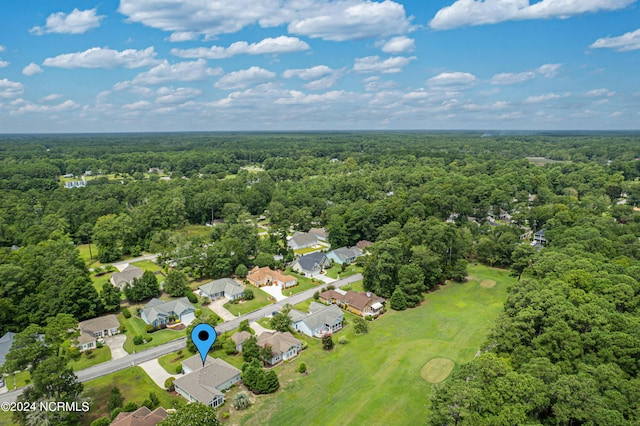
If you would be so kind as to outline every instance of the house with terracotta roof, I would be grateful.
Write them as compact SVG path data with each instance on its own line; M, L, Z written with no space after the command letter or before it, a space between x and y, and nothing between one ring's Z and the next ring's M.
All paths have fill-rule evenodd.
M168 415L167 411L160 406L152 411L144 405L138 409L132 412L122 412L118 414L110 425L113 426L155 426L167 417Z
M309 307L309 313L304 313L295 309L290 311L290 316L292 320L292 324L295 330L303 333L310 337L316 337L320 338L327 334L336 332L342 329L344 320L344 314L340 308L332 304L328 306L316 302L312 302Z
M385 299L370 292L362 292L346 291L337 289L335 290L330 290L320 293L319 299L326 304L335 304L344 309L353 313L364 317L369 316L375 317L382 313L383 307Z
M258 287L273 285L278 285L283 289L289 288L297 285L297 281L295 277L284 275L278 271L275 271L268 267L264 267L260 268L256 267L248 273L247 279L250 283Z
M281 361L285 361L297 356L302 349L302 341L297 339L289 332L284 333L277 331L265 331L257 338L257 343L260 348L269 345L272 349L273 357L265 362L271 365L274 365Z
M241 371L228 363L220 359L207 356L203 367L199 353L182 362L184 376L177 378L174 382L175 391L190 402L197 401L206 405L216 408L224 403L224 396L223 391L227 390L233 385L241 380Z

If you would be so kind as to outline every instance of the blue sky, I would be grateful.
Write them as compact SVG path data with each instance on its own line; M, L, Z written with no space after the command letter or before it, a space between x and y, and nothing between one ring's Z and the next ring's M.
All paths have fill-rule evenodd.
M348 0L102 0L31 0L3 2L0 26L0 133L48 132L387 129L517 129L582 130L640 129L640 0L396 0L392 1Z

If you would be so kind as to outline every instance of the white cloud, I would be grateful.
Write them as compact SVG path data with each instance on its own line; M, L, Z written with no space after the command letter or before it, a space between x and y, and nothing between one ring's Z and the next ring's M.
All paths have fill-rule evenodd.
M157 90L158 97L156 99L156 104L172 104L181 103L198 96L203 92L197 89L183 87L175 89L171 88L163 87Z
M584 94L585 97L611 97L615 95L615 92L609 90L605 88L600 88L602 89L594 89L589 91Z
M465 72L445 72L440 74L429 79L427 82L430 86L439 87L463 87L472 85L477 82L477 78L473 74Z
M371 73L375 72L390 73L397 73L401 72L403 68L416 58L415 56L409 57L404 57L400 56L392 57L383 60L378 56L367 56L369 57L356 58L353 68L354 71L360 73Z
M120 0L119 12L127 16L129 21L142 23L147 26L179 34L172 38L176 41L183 39L181 33L195 33L211 37L221 34L237 32L248 26L257 24L264 28L288 24L288 33L339 41L379 37L405 33L411 29L411 18L407 17L403 5L390 0L375 2L366 0L256 0L215 1L187 0L163 0L160 6L156 0Z
M398 36L390 39L386 41L376 43L376 47L380 47L383 52L393 54L398 54L412 52L415 48L415 43L414 39L403 36Z
M264 82L273 79L276 75L275 73L259 67L254 66L248 69L232 72L221 77L214 85L217 88L226 90L231 89L237 89L246 87L250 85Z
M76 109L80 106L71 100L68 100L56 105L42 105L31 103L29 102L25 103L14 112L15 114L34 113L61 112Z
M324 77L333 73L334 71L333 69L325 65L320 65L309 68L303 69L290 69L283 72L282 76L285 78L291 78L296 77L305 80L313 80L318 79Z
M311 90L325 90L334 86L343 74L340 72L336 72L331 75L317 80L312 81L303 85L304 88Z
M199 37L197 33L193 32L185 31L187 32L175 32L171 34L168 41L173 42L180 42L193 41L198 39Z
M545 94L537 96L529 96L525 101L525 103L538 103L553 100L564 98L565 98L571 95L568 93L561 94L553 93L547 93L549 94Z
M23 74L27 76L31 76L40 73L44 72L43 71L40 66L34 63L30 63L30 64L24 67L22 71Z
M82 52L64 54L51 58L47 58L42 64L46 66L70 69L73 68L104 68L108 69L119 68L128 68L130 69L151 66L159 62L154 58L157 54L152 46L142 50L129 49L120 51L104 48L95 47Z
M541 0L531 4L530 0L457 0L451 5L440 9L430 23L430 27L436 30L444 30L458 27L491 24L512 20L545 19L557 18L564 19L574 15L591 12L597 12L603 10L615 10L623 8L635 2L635 0Z
M240 41L232 43L229 47L213 46L209 48L177 49L172 49L171 53L176 56L184 58L194 58L221 59L243 54L253 55L268 54L276 54L289 53L309 50L311 46L296 37L280 36L275 38L266 38L259 42L250 44L245 41Z
M62 95L53 93L55 94L51 94L44 97L39 100L41 102L49 102L57 100L63 97Z
M118 83L114 86L114 90L120 90L137 86L154 85L172 81L181 81L185 82L202 81L222 73L222 68L209 68L206 60L200 59L196 61L182 62L171 64L166 60L147 71L140 73L133 80Z
M9 64L9 62L5 61L4 61L0 59L0 68L3 68L8 66Z
M519 73L501 73L494 75L490 81L490 84L495 85L509 85L519 83L533 79L539 75L540 75L546 78L550 78L554 77L562 66L562 64L544 64L536 69Z
M0 45L0 52L4 52L5 51L5 47L2 45Z
M332 91L320 94L305 94L299 91L291 90L286 97L279 98L274 102L275 104L294 105L320 104L341 102L355 99L358 95L354 93L350 93L345 91Z
M616 37L607 37L596 40L589 48L610 48L620 52L636 50L640 49L640 29L626 33L624 35Z
M5 78L5 79L0 80L0 99L6 99L18 97L24 93L24 86L22 83L16 82L11 81Z
M98 16L96 8L82 11L75 9L68 14L61 12L51 14L47 19L44 27L36 26L29 30L32 34L41 35L50 33L73 34L82 34L90 29L100 27L100 21L106 16Z
M138 101L133 103L122 105L121 109L132 111L142 109L149 107L151 103L147 101Z

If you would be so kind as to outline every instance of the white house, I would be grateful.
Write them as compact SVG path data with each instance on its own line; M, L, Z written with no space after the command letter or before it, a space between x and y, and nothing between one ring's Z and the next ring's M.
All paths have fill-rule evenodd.
M151 300L141 312L141 319L146 323L157 327L158 326L169 323L171 317L175 318L186 326L188 326L195 318L195 308L191 305L186 297L182 297L168 302L164 302L161 300L155 298Z
M236 281L230 278L224 278L215 280L200 286L199 288L203 296L207 297L211 300L215 300L223 297L232 300L237 300L242 298L245 290L243 286Z
M224 394L221 392L227 390L233 385L241 380L241 371L228 363L220 359L207 356L203 367L199 353L182 362L184 376L178 378L174 381L175 391L190 402L199 402L212 407L216 408L224 403Z

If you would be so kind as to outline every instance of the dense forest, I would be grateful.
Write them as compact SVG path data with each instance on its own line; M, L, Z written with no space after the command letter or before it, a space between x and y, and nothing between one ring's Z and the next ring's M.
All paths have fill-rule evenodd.
M477 134L417 133L183 134L3 136L0 145L0 333L23 330L29 323L42 324L60 312L83 320L115 307L92 287L88 270L75 246L91 242L104 263L128 254L155 252L192 277L224 277L274 254L291 255L283 248L288 232L326 226L333 247L352 246L362 239L375 242L364 262L364 287L386 298L402 292L409 308L420 304L425 293L448 279L464 281L468 261L509 268L519 279L478 358L456 370L448 381L438 387L432 398L430 424L632 424L640 420L640 208L640 136L630 134L489 136ZM216 222L205 237L180 232L186 225ZM260 239L253 218L266 216L271 226L269 235ZM87 175L87 187L65 189L62 176L77 180ZM545 229L546 242L542 248L530 245L531 233ZM498 219L499 211L508 214L508 219Z

